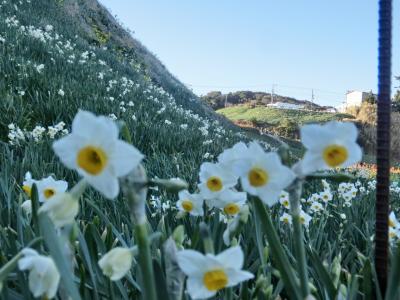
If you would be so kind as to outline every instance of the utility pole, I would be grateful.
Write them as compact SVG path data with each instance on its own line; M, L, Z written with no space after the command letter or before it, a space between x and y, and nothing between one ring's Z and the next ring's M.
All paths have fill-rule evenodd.
M312 88L311 99L311 104L312 102L311 109L313 112L314 108L314 92Z
M228 94L225 94L225 100L224 107L227 107L227 98Z
M275 84L272 84L271 95L271 104L275 103L274 102L274 88Z

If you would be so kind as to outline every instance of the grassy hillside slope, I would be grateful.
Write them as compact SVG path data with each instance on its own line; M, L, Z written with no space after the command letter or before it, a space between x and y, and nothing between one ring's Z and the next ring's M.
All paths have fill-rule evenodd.
M272 125L278 125L284 119L289 119L299 125L312 122L325 122L333 120L341 120L345 118L351 118L351 115L336 113L330 113L284 109L273 108L261 106L254 107L247 105L241 105L237 106L233 106L221 109L216 111L231 120L236 121L240 120L255 121Z
M235 133L221 123L219 117L206 107L188 90L174 79L142 46L121 42L99 25L112 20L98 17L85 7L94 1L51 1L39 0L15 5L10 2L2 3L0 19L0 67L2 79L0 83L1 113L0 130L2 161L12 163L8 157L15 156L14 165L7 166L1 171L12 168L12 179L20 183L23 171L32 170L34 174L53 173L63 177L54 167L50 146L51 138L45 133L37 143L31 133L37 125L46 128L63 121L68 129L72 119L78 109L86 109L98 114L113 115L119 120L126 122L131 131L133 142L146 156L150 172L162 176L191 176L190 170L201 161L205 153L216 153L237 139ZM25 141L17 141L18 146L9 146L10 123L25 132ZM91 27L81 19L92 21Z
M62 280L56 299L68 299L72 291L83 299L146 299L143 270L154 270L159 299L180 299L172 296L183 287L183 277L175 263L173 247L165 250L164 243L172 234L178 247L205 252L207 246L219 253L227 248L223 238L229 216L224 211L204 205L204 217L178 214L176 206L177 194L153 187L149 191L146 206L147 223L139 225L132 220L128 199L121 196L111 202L90 187L79 200L80 208L74 222L57 231L35 207L29 214L21 205L28 197L21 187L25 172L31 171L34 180L50 176L68 181L70 188L78 182L78 175L61 164L51 148L53 141L70 132L72 119L80 108L107 116L127 125L133 143L145 156L144 165L150 177L170 178L179 177L190 182L190 192L195 192L200 163L212 159L237 141L249 139L204 104L171 75L160 62L137 41L131 38L95 0L3 0L0 6L0 269L33 241L35 249L43 255L51 255L58 265ZM318 180L308 181L304 186L302 207L309 215L305 239L316 264L308 262L313 298L327 299L326 279L332 276L333 289L353 296L362 277L368 278L367 287L374 276L364 268L365 261L372 259L372 253L374 184L367 173L365 177L350 186L353 201L349 203L338 189L338 183L333 180L328 188ZM265 209L255 210L254 199L249 197L248 208L235 231L231 245L240 244L244 253L243 269L250 271L256 278L233 288L221 290L213 299L289 299L290 295L282 280L283 269L292 271L296 265L294 235L289 223L281 221L280 217L288 211L286 206L277 204L269 210L274 228L262 225L267 218L256 215ZM132 249L134 256L132 267L121 280L111 281L105 276L98 263L105 253L118 246ZM12 267L10 273L0 273L0 300L34 299L29 287L29 274ZM291 259L287 266L277 264L269 239L275 229L285 247L282 253ZM279 143L263 135L266 148L274 148ZM332 201L322 204L321 192L332 193ZM151 246L147 248L146 229L151 236ZM311 205L317 201L323 207L315 211ZM393 202L399 203L397 185L393 186L396 197ZM199 225L206 222L210 234ZM149 269L142 268L138 263L148 263ZM182 293L181 300L189 300L187 293ZM327 277L319 276L321 269ZM293 282L297 285L297 274Z

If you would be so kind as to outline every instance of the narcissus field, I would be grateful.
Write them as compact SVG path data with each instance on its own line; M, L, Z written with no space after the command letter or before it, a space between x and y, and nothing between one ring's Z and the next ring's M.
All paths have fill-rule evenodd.
M142 46L128 47L103 30L105 21L113 21L100 6L96 16L83 1L3 0L0 6L0 299L150 299L382 299L377 283L373 255L375 208L375 173L367 168L354 167L362 158L362 148L357 144L358 130L352 123L335 121L300 126L301 149L293 149L280 139L264 136L254 140L217 115L176 79ZM392 271L385 299L397 299L399 259L396 251L400 230L396 216L399 212L400 184L394 174L390 185L391 205L389 237Z

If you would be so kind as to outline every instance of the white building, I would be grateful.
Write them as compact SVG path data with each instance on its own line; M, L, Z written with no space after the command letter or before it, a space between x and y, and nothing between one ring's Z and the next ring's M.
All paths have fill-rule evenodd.
M366 92L354 90L352 91L347 92L346 96L346 100L340 105L336 107L337 110L341 112L346 112L347 109L351 107L360 107L363 102L368 98L371 93L372 92ZM375 93L373 97L376 97Z
M302 105L293 104L281 102L277 102L272 104L267 104L268 107L272 107L282 109L288 109L299 110L304 109L304 106Z
M346 105L347 107L356 106L361 106L361 105L366 98L367 98L369 94L368 92L356 91L349 91L346 95Z

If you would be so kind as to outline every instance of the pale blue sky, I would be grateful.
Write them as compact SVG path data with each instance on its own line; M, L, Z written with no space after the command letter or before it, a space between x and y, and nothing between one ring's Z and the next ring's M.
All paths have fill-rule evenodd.
M240 90L271 91L272 84L276 84L275 89L276 93L309 100L314 87L315 101L322 104L337 106L344 98L345 91L353 89L377 91L377 1L369 0L341 0L329 1L313 0L291 1L261 0L205 0L199 1L177 0L160 1L150 0L99 0L127 27L134 31L134 35L166 65L170 72L200 95L212 90L220 90L224 92ZM400 49L399 45L400 13L400 0L394 0L394 36L393 69L394 75L400 75Z

